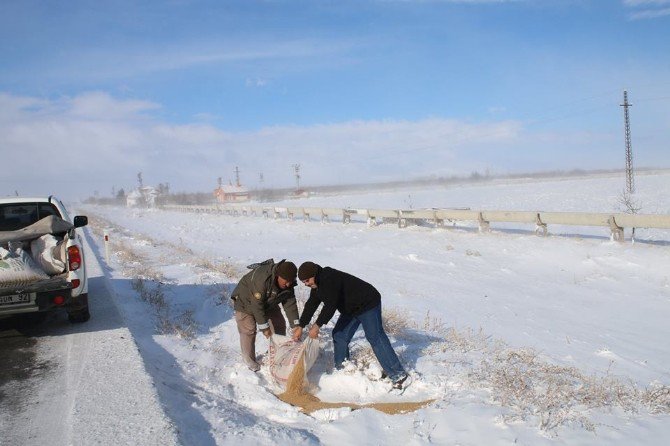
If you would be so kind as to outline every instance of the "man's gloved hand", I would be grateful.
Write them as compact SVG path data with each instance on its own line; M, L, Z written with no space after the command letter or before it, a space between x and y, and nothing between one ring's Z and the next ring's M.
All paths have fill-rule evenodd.
M292 337L294 341L298 341L301 339L303 331L303 329L301 326L297 326L293 328L293 333Z

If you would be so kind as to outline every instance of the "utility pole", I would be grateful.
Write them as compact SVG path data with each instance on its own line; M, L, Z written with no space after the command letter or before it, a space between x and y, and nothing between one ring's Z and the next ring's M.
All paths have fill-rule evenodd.
M625 89L623 93L624 103L619 105L624 107L625 135L626 157L626 175L627 193L632 195L635 191L633 172L633 164L631 142L631 137L629 115L629 108L633 105L628 103L627 92Z
M236 186L239 187L241 186L239 173L239 169L236 165L235 169L236 181Z
M294 168L296 180L296 189L300 189L299 180L300 182L300 164L293 164L292 167Z

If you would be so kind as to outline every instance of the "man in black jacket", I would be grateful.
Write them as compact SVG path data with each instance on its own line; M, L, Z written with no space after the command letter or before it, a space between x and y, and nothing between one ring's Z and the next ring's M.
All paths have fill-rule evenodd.
M321 326L329 322L336 310L341 312L332 333L334 348L334 362L336 368L341 368L344 361L349 359L349 344L359 326L362 325L365 335L386 375L390 378L395 389L402 389L409 384L409 376L402 366L383 328L381 313L381 295L372 285L350 274L328 267L322 267L312 262L304 262L298 270L298 277L304 284L312 289L294 333L294 339L300 339L303 328L309 324L315 312L322 302L323 306L315 322L310 328L308 334L312 338L317 338Z

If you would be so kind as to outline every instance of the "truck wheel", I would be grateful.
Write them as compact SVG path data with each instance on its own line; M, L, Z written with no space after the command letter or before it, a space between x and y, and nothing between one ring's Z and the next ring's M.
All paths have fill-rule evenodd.
M82 323L88 321L90 317L88 302L88 294L83 294L78 297L78 303L71 308L67 308L68 320L72 323Z

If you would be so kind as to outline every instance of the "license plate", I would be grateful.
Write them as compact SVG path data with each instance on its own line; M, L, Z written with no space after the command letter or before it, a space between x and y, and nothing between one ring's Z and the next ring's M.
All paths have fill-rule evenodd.
M28 303L31 301L31 297L30 293L23 293L19 294L13 295L0 296L0 305L11 305L15 304Z

